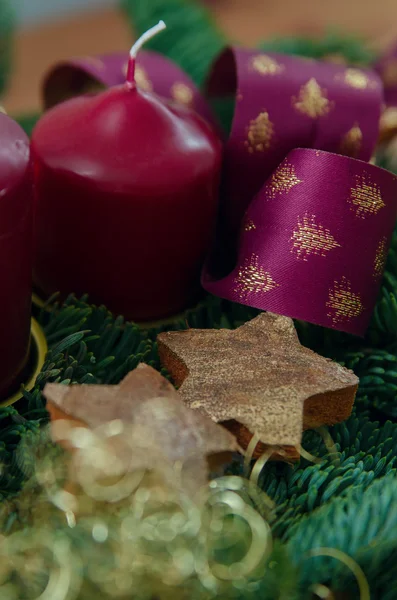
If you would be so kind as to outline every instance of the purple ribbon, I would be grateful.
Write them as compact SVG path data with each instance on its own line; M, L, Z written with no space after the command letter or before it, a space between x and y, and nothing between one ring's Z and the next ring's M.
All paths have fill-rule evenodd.
M203 276L203 287L210 292L236 302L359 335L367 328L378 292L397 213L397 178L386 171L367 163L339 155L311 149L296 149L291 151L269 178L248 209L242 227L237 265L224 279L214 280L207 271Z
M236 102L232 130L225 152L225 179L224 188L227 208L224 212L227 234L234 239L238 234L242 218L251 201L266 180L290 151L297 147L321 149L350 156L367 161L371 158L378 138L380 112L382 100L382 85L378 76L373 72L354 69L347 69L342 66L301 58L234 48L226 51L216 62L208 83L208 95L213 96L235 96Z
M228 97L236 101L231 135L225 146L225 152L219 241L237 261L227 274L215 276L214 266L210 261L203 273L202 283L205 289L214 294L244 304L359 335L365 332L376 299L397 214L397 177L369 163L377 143L383 95L382 81L376 72L294 57L235 48L225 51L215 63L208 81L207 95L213 98ZM94 59L76 59L55 67L46 79L44 93L46 108L66 97L89 91L90 85L112 86L123 83L128 54ZM208 103L188 77L172 62L151 52L141 52L138 61L137 84L145 89L189 106L211 122L215 122Z
M55 65L45 77L43 88L44 109L49 109L61 101L87 92L96 91L101 87L105 88L123 84L126 79L126 71L129 57L128 53L118 53L110 55L97 57L85 57L72 59ZM208 103L188 75L181 70L175 63L165 57L151 51L141 51L138 56L136 70L136 80L139 87L147 92L154 92L165 98L190 107L217 128L219 127Z

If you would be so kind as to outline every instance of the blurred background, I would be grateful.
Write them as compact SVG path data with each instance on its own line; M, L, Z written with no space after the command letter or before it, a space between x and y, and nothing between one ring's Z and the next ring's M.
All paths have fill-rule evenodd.
M64 18L77 13L83 10L93 10L111 6L117 4L117 0L12 0L17 14L19 24L23 26L42 23L54 19Z
M43 75L51 64L61 59L73 56L92 55L128 49L133 39L133 25L122 11L118 0L0 0L0 7L4 11L7 4L14 9L17 29L13 45L14 62L10 80L1 100L6 108L12 115L40 110L40 85ZM231 39L244 44L255 45L258 41L269 37L306 35L318 37L331 28L343 33L358 34L378 48L386 47L397 35L397 0L272 0L202 0L211 9L215 22ZM134 0L148 6L153 0ZM0 11L0 29L2 25L2 15Z

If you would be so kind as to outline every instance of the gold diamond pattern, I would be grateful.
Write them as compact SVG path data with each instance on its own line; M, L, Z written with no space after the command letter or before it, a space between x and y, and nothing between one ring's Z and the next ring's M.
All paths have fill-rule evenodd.
M329 310L327 314L329 318L331 318L334 324L349 321L354 318L360 316L364 309L360 295L352 291L351 284L345 276L339 281L334 281L334 285L329 292L329 297L326 305Z
M276 60L265 54L259 54L251 58L250 63L250 68L262 76L271 76L276 75L284 71L285 69L284 65L280 65Z
M371 86L371 81L368 76L364 72L359 69L351 68L347 68L342 77L345 84L353 88L363 90L361 89L366 89Z
M307 261L309 256L313 255L326 256L326 254L340 245L331 234L330 230L326 228L322 225L316 222L316 216L306 213L303 217L298 219L297 225L290 239L292 243L291 252L296 254L297 258Z
M153 86L151 82L145 69L139 65L135 65L135 81L137 86L144 91L149 92L153 92ZM123 68L123 74L126 78L128 70L128 62L126 62Z
M152 92L153 90L153 86L144 68L140 66L137 65L135 71L135 80L138 87L147 92Z
M325 115L328 114L333 107L333 103L329 101L327 94L327 90L322 89L314 77L300 88L298 98L292 97L292 104L297 111L313 119L316 119Z
M250 219L247 219L245 222L244 227L244 231L249 232L251 231L256 230L256 226L254 222Z
M340 150L341 154L354 158L357 158L360 152L362 146L363 136L361 129L357 123L341 138Z
M371 180L368 174L356 175L355 186L351 188L351 193L349 198L349 202L351 205L351 210L353 210L358 218L364 219L375 214L385 206L379 186Z
M383 275L388 253L388 242L386 237L381 239L378 245L374 261L374 270L373 275L375 279L380 279Z
M192 105L194 97L193 91L190 87L183 83L177 83L172 86L171 91L171 95L174 100L179 103L189 107Z
M274 134L274 126L270 119L267 111L262 111L256 119L251 120L248 130L247 140L245 143L250 153L259 152L263 152L270 147L271 141Z
M235 279L235 285L234 290L241 299L247 299L248 295L252 293L256 294L262 292L267 292L272 290L278 286L269 272L264 269L259 263L259 259L258 255L254 254L250 258L246 258L243 266L241 266Z
M301 181L296 175L295 168L291 163L284 161L277 169L272 176L268 185L267 186L267 193L268 197L274 199L279 193L288 193L292 188L301 183Z

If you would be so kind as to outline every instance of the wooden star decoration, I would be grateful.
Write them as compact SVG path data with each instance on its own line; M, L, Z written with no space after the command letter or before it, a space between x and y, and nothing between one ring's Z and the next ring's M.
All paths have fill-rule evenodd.
M126 471L164 468L162 464L188 466L184 473L191 489L195 490L206 482L209 470L230 459L231 453L238 450L238 445L234 436L207 417L186 407L177 391L162 375L148 365L141 364L118 385L73 385L47 384L44 391L51 420L54 440L73 453L79 450L78 436L59 437L57 426L61 422L73 423L73 427L99 431L109 424L116 424L121 433L106 440L106 450L117 454ZM73 446L73 439L77 439L77 445Z
M227 428L235 434L240 445L246 449L254 433L258 435L261 443L257 446L254 456L258 456L269 446L282 446L289 459L297 459L303 430L338 423L350 416L359 380L352 372L304 347L300 343L292 320L286 317L264 313L236 330L193 330L161 333L158 337L158 345L161 362L173 378L186 405L201 412Z

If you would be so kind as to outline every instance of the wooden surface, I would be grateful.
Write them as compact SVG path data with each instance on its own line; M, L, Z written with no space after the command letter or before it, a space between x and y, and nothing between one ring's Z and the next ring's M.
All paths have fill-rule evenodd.
M385 45L397 35L397 0L379 0L375 3L362 0L270 0L212 0L215 20L230 38L246 44L255 44L258 40L268 36L283 35L316 35L327 27L336 26L340 29L361 34L373 41L380 42ZM66 21L19 32L16 37L14 70L10 87L2 101L7 111L13 115L41 110L40 85L44 74L52 63L73 56L93 55L128 49L133 39L131 28L124 16L117 9L83 15Z

